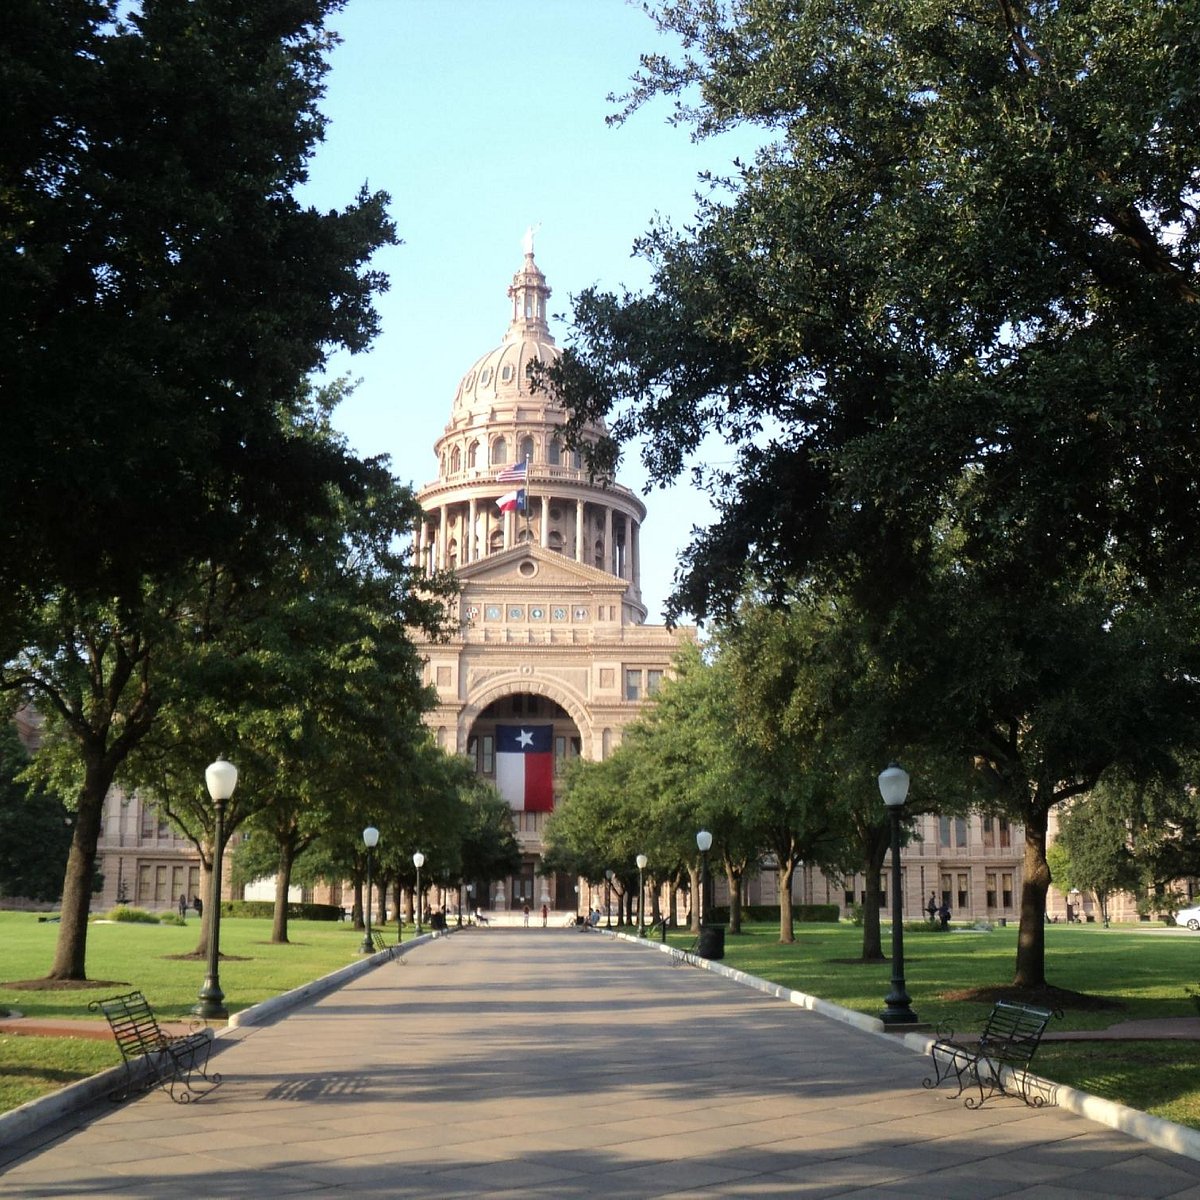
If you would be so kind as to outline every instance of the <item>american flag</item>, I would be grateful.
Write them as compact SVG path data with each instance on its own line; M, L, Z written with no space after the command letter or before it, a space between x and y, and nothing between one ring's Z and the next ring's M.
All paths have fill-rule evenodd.
M496 477L497 482L524 482L527 475L527 459L519 463L510 465L503 468Z

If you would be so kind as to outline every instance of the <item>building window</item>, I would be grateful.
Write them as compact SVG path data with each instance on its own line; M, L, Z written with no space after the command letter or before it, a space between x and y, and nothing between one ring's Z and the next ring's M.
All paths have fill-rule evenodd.
M959 873L957 877L958 886L957 899L957 905L960 911L968 908L969 904L969 894L968 875L964 873Z
M475 468L478 464L478 456L479 442L472 442L468 448L467 457L467 464L469 468Z
M954 819L955 846L959 848L964 848L968 845L967 838L967 823L965 819L960 817Z
M641 672L638 670L631 670L627 669L625 673L625 699L635 701L640 698L641 680Z
M172 870L171 898L176 899L183 893L184 883L184 870L183 866L174 866Z
M137 898L139 902L147 902L151 899L152 885L152 868L147 864L139 864L138 871L138 893Z
M476 774L488 776L494 775L495 768L494 755L494 735L487 734L469 739L468 746L468 758L474 759Z
M492 465L501 465L507 462L508 451L506 439L502 436L496 438L491 447L491 458L490 460Z
M952 895L952 878L950 874L946 873L941 876L941 902L947 906L951 905Z
M998 822L999 826L999 839L1001 848L1009 848L1011 845L1011 830L1009 822L1007 818L1001 817Z
M942 815L939 819L939 846L948 848L951 844L950 837L950 818Z
M985 815L982 819L982 844L985 849L991 849L995 847L995 837L994 818Z
M456 446L451 452L450 463L450 467L451 473L456 474L461 470L461 453L460 448Z
M161 904L167 902L168 868L165 866L158 866L155 871L155 892L154 896L155 902Z
M141 812L141 822L140 835L143 840L148 840L154 837L155 829L155 814L152 808L147 805L143 805Z
M561 444L558 437L552 438L547 447L547 462L551 465L558 465L561 461Z
M661 687L664 674L663 670L659 669L648 669L646 675L646 690L647 696L653 696L657 694Z
M1009 873L1002 874L1002 904L1005 909L1011 909L1013 906L1013 876Z
M532 437L525 437L520 444L520 457L521 461L532 461L534 453L534 441Z
M995 909L997 902L997 877L995 873L988 873L986 876L986 904L989 909Z

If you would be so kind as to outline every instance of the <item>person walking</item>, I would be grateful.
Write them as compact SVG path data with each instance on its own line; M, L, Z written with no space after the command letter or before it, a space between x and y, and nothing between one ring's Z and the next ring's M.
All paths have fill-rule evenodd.
M178 908L181 919L185 918L188 905L186 894L181 893L178 902Z
M542 926L546 927L548 923L548 907L544 902L541 908L541 914Z
M523 907L523 923L526 928L529 924L529 907L527 903Z
M929 900L926 906L926 910L928 914L931 925L935 923L938 913L939 906L937 901L935 892L931 892Z

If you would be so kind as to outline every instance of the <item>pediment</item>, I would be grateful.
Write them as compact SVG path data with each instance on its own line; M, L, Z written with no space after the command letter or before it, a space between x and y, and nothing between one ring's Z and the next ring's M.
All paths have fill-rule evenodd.
M573 588L593 592L602 590L613 595L622 595L629 589L628 582L599 569L536 545L523 544L457 568L456 572L464 594L477 590L489 590L493 587L550 588Z

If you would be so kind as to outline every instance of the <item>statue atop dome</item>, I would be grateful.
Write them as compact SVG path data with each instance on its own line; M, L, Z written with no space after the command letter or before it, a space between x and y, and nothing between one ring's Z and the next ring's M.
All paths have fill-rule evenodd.
M534 239L536 234L540 231L541 222L528 226L522 240L523 251L526 257L532 257L534 253Z

